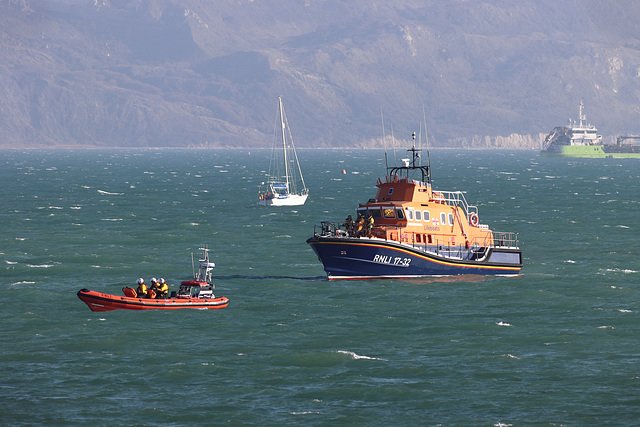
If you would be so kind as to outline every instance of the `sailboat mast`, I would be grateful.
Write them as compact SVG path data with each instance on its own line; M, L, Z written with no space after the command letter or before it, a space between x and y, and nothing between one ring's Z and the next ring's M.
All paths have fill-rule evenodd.
M284 110L282 100L282 96L279 96L279 103L281 131L282 135L283 151L284 167L286 179L286 189L289 193L289 168L287 156L286 142L285 133L285 123Z

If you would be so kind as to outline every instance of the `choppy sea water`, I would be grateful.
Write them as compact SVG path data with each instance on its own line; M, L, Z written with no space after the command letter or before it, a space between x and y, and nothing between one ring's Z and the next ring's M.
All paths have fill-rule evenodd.
M632 159L541 159L536 152L431 151L435 189L466 191L467 202L478 205L481 221L498 231L518 231L526 265L518 278L468 277L413 280L327 281L319 261L305 242L321 219L339 221L375 194L375 179L384 174L384 155L381 151L305 150L298 152L311 194L306 206L277 208L254 206L268 163L268 151L259 150L0 150L0 396L0 424L7 425L487 425L633 425L640 419L639 233L640 163ZM227 309L93 313L75 295L81 287L118 294L138 278L164 277L172 287L192 276L191 256L203 243L210 246L217 294L231 299Z

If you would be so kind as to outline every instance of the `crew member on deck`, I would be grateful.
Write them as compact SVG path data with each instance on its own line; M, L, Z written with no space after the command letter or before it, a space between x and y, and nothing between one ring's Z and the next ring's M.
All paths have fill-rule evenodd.
M370 237L373 229L374 223L374 219L370 213L367 217L366 222L366 235Z
M343 224L345 227L345 229L350 236L353 232L354 226L354 222L351 215L348 215L348 216Z
M358 220L357 218L355 229L356 227L356 237L361 237L364 227L365 223L363 214L362 213L358 213Z
M164 278L160 278L159 282L156 285L156 298L166 298L168 295L168 286L166 283Z
M153 277L150 282L151 284L149 293L149 297L152 298L160 298L159 294L160 294L159 290L160 286L157 281L158 280L154 277Z
M143 278L139 278L137 281L138 286L136 290L137 296L141 298L147 298L148 296L148 289L145 283Z

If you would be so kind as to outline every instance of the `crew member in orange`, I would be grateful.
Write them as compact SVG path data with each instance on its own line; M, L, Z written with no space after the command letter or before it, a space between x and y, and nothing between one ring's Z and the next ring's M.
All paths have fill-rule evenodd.
M138 297L143 298L147 298L148 296L148 289L145 283L143 278L139 278L137 281L138 286L136 292Z
M160 286L154 276L151 280L151 285L149 293L149 297L152 298L160 298L160 290L159 292Z
M358 215L358 218L356 222L356 237L360 237L363 231L364 226L365 224L364 217L361 212Z

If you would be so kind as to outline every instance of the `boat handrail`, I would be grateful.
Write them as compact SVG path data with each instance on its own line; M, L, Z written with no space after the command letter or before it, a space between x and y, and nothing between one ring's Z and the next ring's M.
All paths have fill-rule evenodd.
M512 232L503 232L493 231L493 247L512 248L519 248L518 241L518 233Z
M395 175L390 177L388 176L385 177L385 183L408 183L420 186L426 187L430 187L431 185L429 182L418 180L404 176L399 176ZM381 179L382 178L378 178L377 185L381 185L383 183Z
M464 259L464 253L470 251L478 256L485 253L488 245L473 243L468 247L462 244L455 245L451 245L447 239L441 241L437 238L432 241L419 241L419 236L424 236L423 233L418 233L410 231L400 232L396 234L392 233L386 233L386 230L384 240L398 242L399 244L408 246L426 253L431 253L443 257L454 259ZM393 228L400 229L403 227L393 226L384 226L387 228ZM394 238L396 235L398 238Z
M372 237L381 239L387 241L393 241L413 247L427 247L430 245L436 247L445 247L450 249L452 246L438 241L437 239L432 242L422 242L424 233L418 233L411 231L403 230L403 226L387 225L382 226L374 226ZM512 232L494 232L483 239L473 238L470 242L470 249L477 248L477 249L490 247L511 248L518 249L518 233ZM353 237L348 230L342 229L341 225L328 221L322 221L320 225L320 233L317 228L318 224L314 225L314 234L324 237L335 237L340 238Z
M446 204L452 206L460 206L463 210L467 216L471 213L478 213L478 208L474 205L469 205L464 196L464 192L460 191L451 191L433 190L433 198L436 203Z

